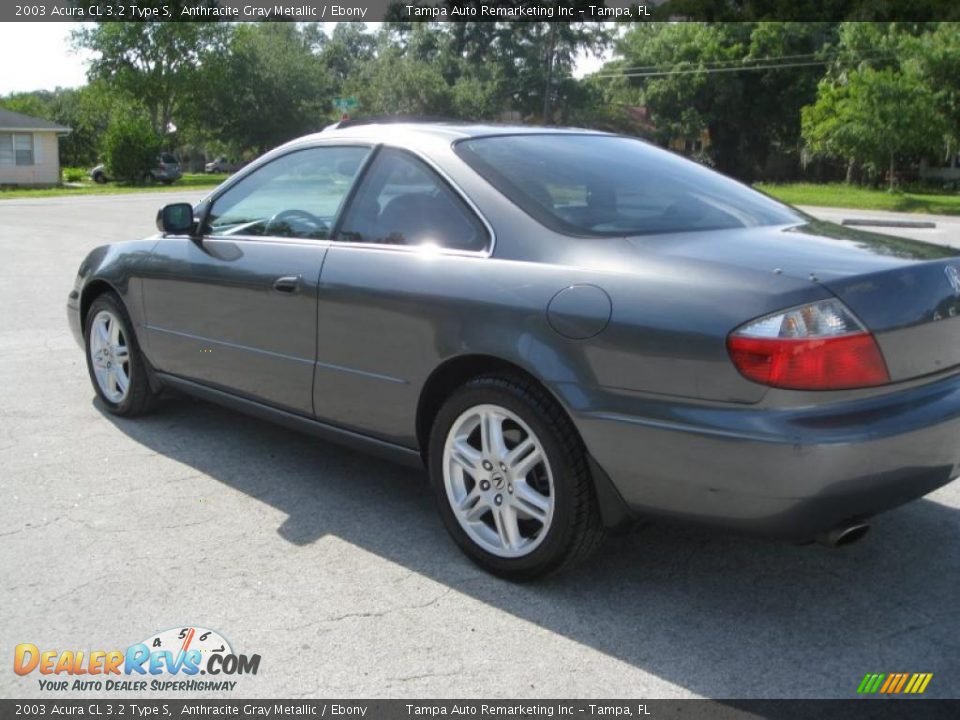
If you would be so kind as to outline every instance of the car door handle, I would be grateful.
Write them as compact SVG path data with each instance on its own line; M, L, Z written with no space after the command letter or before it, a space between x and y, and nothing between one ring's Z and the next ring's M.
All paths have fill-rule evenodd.
M273 284L273 289L278 292L288 294L293 294L298 290L300 282L301 276L296 275L294 276L283 276L276 279Z

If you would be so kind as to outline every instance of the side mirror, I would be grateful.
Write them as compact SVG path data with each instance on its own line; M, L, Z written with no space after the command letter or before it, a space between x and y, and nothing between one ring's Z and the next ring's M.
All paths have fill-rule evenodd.
M180 235L192 233L194 226L193 206L188 203L173 203L165 206L157 213L157 227L163 233Z

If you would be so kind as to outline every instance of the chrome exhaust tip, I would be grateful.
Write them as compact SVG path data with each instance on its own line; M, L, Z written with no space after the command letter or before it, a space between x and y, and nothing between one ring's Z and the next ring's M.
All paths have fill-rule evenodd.
M836 548L852 544L863 538L870 531L870 525L866 523L858 522L845 525L843 525L816 536L816 542L827 547Z

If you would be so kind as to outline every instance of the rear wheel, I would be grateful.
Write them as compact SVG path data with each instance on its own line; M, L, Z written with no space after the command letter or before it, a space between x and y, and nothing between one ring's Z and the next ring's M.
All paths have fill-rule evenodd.
M603 530L582 444L568 417L550 395L535 383L519 377L483 376L470 382L451 395L438 414L431 433L429 458L430 474L444 523L455 541L473 561L492 573L514 580L525 580L552 573L587 557L602 541Z
M128 316L119 298L112 293L105 293L94 300L87 314L85 329L87 364L91 380L100 399L111 413L123 416L133 416L141 414L149 409L155 396L149 384L143 359Z

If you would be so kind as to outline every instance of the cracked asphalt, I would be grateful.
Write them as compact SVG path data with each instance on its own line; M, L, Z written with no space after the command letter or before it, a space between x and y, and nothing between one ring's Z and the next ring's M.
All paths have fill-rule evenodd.
M174 193L0 201L0 251L3 256L0 325L0 649L0 697L42 697L37 673L21 678L11 670L14 645L28 641L44 649L120 650L160 630L194 624L220 631L238 652L262 655L258 675L240 677L232 697L718 697L851 697L866 672L933 672L927 696L960 697L960 482L877 519L865 541L838 552L676 527L653 526L611 539L590 565L548 582L517 586L489 577L470 565L444 534L423 475L194 400L172 396L150 417L134 421L111 418L95 403L82 356L68 332L63 305L81 258L97 244L149 234L158 205L197 195ZM135 695L93 691L79 697Z

